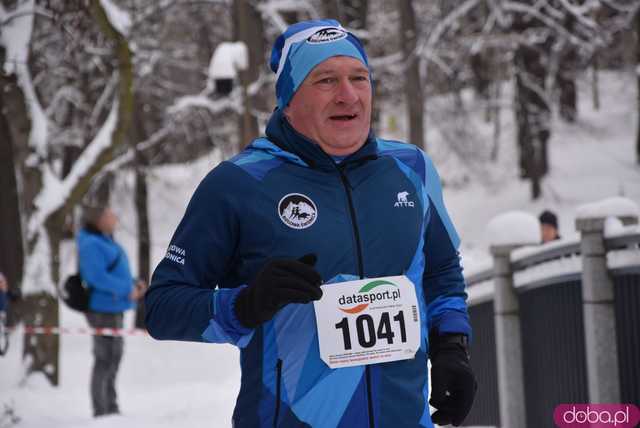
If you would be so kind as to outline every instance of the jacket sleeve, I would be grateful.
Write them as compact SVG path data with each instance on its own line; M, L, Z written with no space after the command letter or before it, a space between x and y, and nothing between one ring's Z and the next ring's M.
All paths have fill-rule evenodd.
M425 266L423 277L423 284L428 316L428 326L430 334L462 333L471 336L471 329L467 310L465 284L458 250L459 240L457 233L451 222L443 201L440 179L431 161L427 156L423 154L425 162L425 173L426 199L427 209L424 242Z
M239 179L233 175L235 166L223 163L210 172L197 188L175 233L165 256L154 271L150 287L145 296L146 322L149 333L156 339L170 340L203 341L219 343L231 343L242 347L246 345L254 331L243 327L234 315L233 306L241 287L233 289L215 289L221 279L232 265L239 233L239 218L232 201L234 180Z
M79 257L79 268L82 279L88 283L93 288L99 289L105 292L112 293L119 297L128 296L132 289L132 282L121 276L115 275L109 271L108 261L100 247L93 238L85 239L78 249ZM122 254L118 257L127 257ZM118 251L123 251L119 248Z

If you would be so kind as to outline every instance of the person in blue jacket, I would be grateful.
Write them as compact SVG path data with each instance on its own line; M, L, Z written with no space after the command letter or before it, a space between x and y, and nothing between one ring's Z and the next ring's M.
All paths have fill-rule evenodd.
M459 239L444 206L439 178L430 159L414 145L380 139L371 131L372 78L367 56L359 39L332 19L295 23L277 38L271 54L271 68L276 74L277 106L266 127L266 137L257 139L235 157L218 165L206 176L196 190L162 260L156 268L145 299L147 328L155 339L235 344L241 351L241 386L233 416L233 427L336 427L365 428L432 427L434 423L459 425L470 410L477 385L469 363L467 345L471 330L467 311L465 287L458 252ZM322 286L356 278L377 278L405 274L416 291L420 315L420 345L413 359L332 369L320 358L316 320L312 302L322 298ZM430 398L427 359L431 360L431 393ZM437 410L431 416L428 400Z
M113 234L118 221L116 214L107 206L85 206L83 210L84 226L77 235L77 241L80 276L90 289L89 309L86 315L90 326L96 329L102 328L121 329L123 325L123 313L134 306L134 302L140 298L144 291L144 283L134 280L130 271L128 259L122 247L114 241ZM91 379L91 394L94 417L119 413L115 383L120 362L122 357L124 344L122 336L102 335L97 332L93 337L93 353L95 358Z

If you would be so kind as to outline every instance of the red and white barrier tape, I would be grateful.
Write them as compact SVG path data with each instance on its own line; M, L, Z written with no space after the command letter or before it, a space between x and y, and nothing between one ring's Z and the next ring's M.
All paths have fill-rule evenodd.
M26 334L49 335L82 335L105 336L119 337L122 336L144 336L148 335L147 331L143 329L129 329L107 328L96 328L74 327L57 327L35 326L19 326L21 327L8 329L11 331L21 331Z

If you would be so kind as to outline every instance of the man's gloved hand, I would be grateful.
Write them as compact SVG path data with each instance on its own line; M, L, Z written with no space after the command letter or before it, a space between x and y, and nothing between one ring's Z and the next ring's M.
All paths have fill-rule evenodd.
M266 321L270 320L281 308L290 303L308 303L314 300L318 300L323 296L320 287L322 280L321 276L314 268L317 259L315 254L307 254L298 260L292 259L277 259L269 261L243 291L239 293L235 303L235 311L237 319L246 327L253 328Z
M431 416L434 423L440 425L452 424L458 427L464 420L472 406L477 387L477 383L469 363L468 349L466 343L466 336L459 334L458 335L430 336L431 383L432 387L431 396L429 403L437 409Z

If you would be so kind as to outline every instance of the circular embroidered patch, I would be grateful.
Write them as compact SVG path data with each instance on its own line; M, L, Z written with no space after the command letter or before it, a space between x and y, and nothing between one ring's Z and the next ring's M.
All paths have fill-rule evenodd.
M282 221L288 226L295 229L304 229L309 227L317 220L318 211L314 202L308 197L302 194L296 193L291 193L284 196L280 201L278 205L278 213Z

